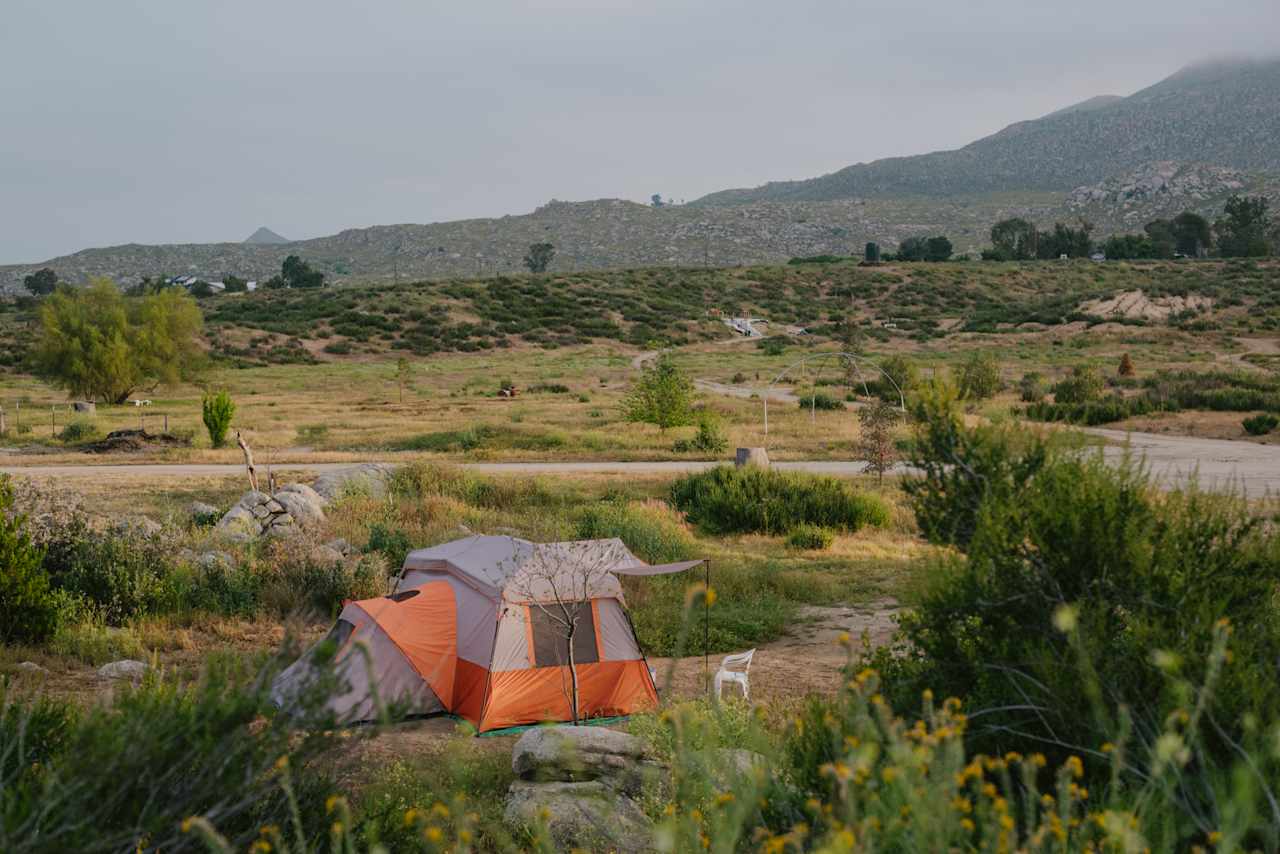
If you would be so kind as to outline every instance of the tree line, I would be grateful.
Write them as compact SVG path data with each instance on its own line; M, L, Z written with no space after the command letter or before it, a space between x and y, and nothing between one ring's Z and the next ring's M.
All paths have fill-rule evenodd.
M1093 225L1082 218L1075 226L1056 223L1051 231L1043 231L1024 218L1010 218L994 224L990 235L992 247L981 254L985 260L1010 261L1088 257L1099 251L1109 259L1164 259L1178 257L1262 257L1272 255L1280 244L1280 229L1271 219L1268 200L1264 197L1232 196L1226 203L1222 216L1212 223L1196 212L1186 211L1171 219L1157 219L1147 223L1142 234L1117 234L1099 243L1092 240Z

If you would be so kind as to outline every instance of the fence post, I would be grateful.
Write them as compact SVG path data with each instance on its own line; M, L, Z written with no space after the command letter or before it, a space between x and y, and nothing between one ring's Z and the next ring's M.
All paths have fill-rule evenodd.
M4 410L2 406L0 406L0 435L5 435L7 432L5 421L5 415Z
M169 431L168 420L168 415L166 412L163 416L163 432L167 435Z
M56 406L51 405L51 435L56 436L57 432L56 427Z

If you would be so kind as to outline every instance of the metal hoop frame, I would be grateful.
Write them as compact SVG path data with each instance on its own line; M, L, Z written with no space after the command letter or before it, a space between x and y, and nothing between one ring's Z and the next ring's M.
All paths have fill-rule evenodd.
M766 387L762 395L764 436L768 437L768 406L769 392L794 369L812 361L824 362L833 359L853 367L866 395L870 394L862 369L865 367L889 381L899 396L900 409L905 411L905 396L897 383L891 376L878 366L853 354L841 351L812 354L784 368ZM811 419L816 420L816 394L811 399Z

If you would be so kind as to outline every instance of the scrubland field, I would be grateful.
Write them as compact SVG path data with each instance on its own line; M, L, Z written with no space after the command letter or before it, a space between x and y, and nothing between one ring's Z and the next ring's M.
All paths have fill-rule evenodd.
M10 303L0 316L9 368L0 378L6 466L24 469L6 487L0 548L9 572L0 586L0 850L470 851L567 849L547 823L513 824L504 815L513 735L479 739L449 718L354 727L318 718L304 728L275 713L264 691L270 676L326 631L343 600L382 595L408 550L476 533L508 533L538 541L617 536L649 563L709 557L710 576L626 579L627 602L641 643L660 675L662 707L622 723L670 771L638 800L661 851L1276 850L1279 845L1280 553L1273 502L1155 488L1137 465L1109 465L1056 425L1107 426L1259 443L1275 439L1243 424L1280 411L1280 264L1250 263L811 265L719 270L644 270L216 297L202 302L211 365L202 385L227 391L259 465L317 463L395 461L384 491L349 490L291 537L229 542L215 524L248 487L243 474L40 477L39 466L240 462L238 448L211 449L200 420L201 385L139 391L150 406L98 406L94 417L68 413L66 393L21 370L34 308ZM729 467L699 474L482 476L458 464L494 461L729 460L733 448L763 446L778 460L860 460L870 439L858 415L889 392L881 368L903 381L908 414L889 431L893 455L915 465L912 476L834 478ZM693 383L696 415L722 432L719 450L696 447L697 424L662 429L625 418L626 396L661 352ZM708 699L704 660L755 647L751 701ZM172 441L114 453L85 448L115 429L161 430L166 415ZM750 748L765 760L732 773L709 760L717 748ZM149 665L138 684L100 677L97 667L126 658ZM737 338L720 317L766 317L765 339ZM856 352L861 373L847 371L835 352ZM802 407L816 393L830 408Z

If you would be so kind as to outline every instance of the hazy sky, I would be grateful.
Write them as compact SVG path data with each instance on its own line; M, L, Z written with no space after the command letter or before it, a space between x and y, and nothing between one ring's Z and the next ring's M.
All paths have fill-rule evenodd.
M1129 94L1200 58L1231 53L1274 53L1280 50L1280 3L1275 0L1072 0L771 0L516 2L401 0L4 0L0 9L0 263L31 262L95 245L240 240L264 224L291 238L319 236L348 227L524 213L548 200L664 196L689 199L718 189L821 174L861 160L947 148L1099 93Z

